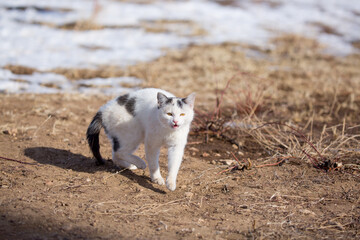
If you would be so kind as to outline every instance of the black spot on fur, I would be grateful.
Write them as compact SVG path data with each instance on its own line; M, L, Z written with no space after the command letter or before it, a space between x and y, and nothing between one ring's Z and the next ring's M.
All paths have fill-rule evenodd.
M117 98L117 102L120 106L124 106L124 104L126 109L131 115L135 116L135 105L136 99L134 98L130 98L129 100L129 94L125 94L125 95L120 96Z
M124 94L126 95L119 96L117 99L118 104L122 106L125 105L128 100L129 96L129 94Z
M183 106L184 102L181 100L177 100L177 104L179 108L183 108Z
M158 109L162 108L164 105L173 104L174 104L174 101L172 101L176 98L172 97L168 97L162 93L159 92L157 97L158 99Z
M167 104L171 104L172 103L174 98L168 98L166 102L164 103Z
M136 99L134 98L132 98L128 100L125 105L126 110L132 115L135 116L135 107Z
M120 144L117 138L115 137L112 138L113 142L113 151L115 152L120 148Z
M102 119L102 113L98 112L94 117L91 122L87 130L86 137L87 135L87 140L90 148L93 154L97 161L96 164L100 165L105 163L101 156L100 151L99 139L99 135L100 131L103 126Z

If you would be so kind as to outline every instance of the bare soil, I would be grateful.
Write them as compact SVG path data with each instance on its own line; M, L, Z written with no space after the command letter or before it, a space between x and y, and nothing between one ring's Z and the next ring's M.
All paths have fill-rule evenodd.
M360 162L358 117L360 112L359 81L360 57L356 55L343 58L330 57L320 53L321 47L314 41L295 36L286 36L274 40L275 47L270 50L232 44L213 46L193 46L187 49L173 51L151 63L142 63L116 72L145 79L143 86L161 87L182 97L196 90L198 94L196 109L198 115L191 133L178 179L177 189L173 192L151 182L148 170L120 170L111 163L111 147L104 134L101 134L101 150L104 158L109 159L105 166L96 166L86 142L85 133L91 119L101 105L112 97L107 96L71 94L40 95L30 94L0 94L0 239L330 239L355 239L360 237ZM326 170L314 168L310 158L321 160L317 153L302 154L300 148L310 145L302 138L302 143L286 149L281 143L282 154L273 146L246 130L232 130L203 126L212 118L215 123L253 119L251 123L281 121L301 129L325 158L342 165L332 166ZM211 118L216 100L221 101L221 117ZM166 176L166 151L163 149L160 159L163 175ZM233 171L226 170L234 166L233 154L241 161ZM331 145L339 134L344 138L338 145ZM144 150L141 146L137 154L144 158ZM326 136L326 140L319 141L321 136Z

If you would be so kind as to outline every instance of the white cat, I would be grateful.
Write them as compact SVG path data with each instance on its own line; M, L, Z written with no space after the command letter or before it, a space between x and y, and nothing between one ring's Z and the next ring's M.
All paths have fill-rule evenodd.
M132 154L138 147L140 143L144 142L145 146L146 159L148 163L152 181L161 185L166 184L160 173L159 164L160 147L165 144L168 148L168 175L166 181L167 188L173 192L176 188L176 179L182 160L185 146L187 142L187 138L194 115L195 92L184 98L178 98L170 93L160 89L149 88L132 92L114 99L103 105L94 117L87 130L87 138L89 145L98 164L105 164L100 154L99 134L102 127L112 143L112 155L113 161L117 166L130 169L146 169L146 163L140 158Z

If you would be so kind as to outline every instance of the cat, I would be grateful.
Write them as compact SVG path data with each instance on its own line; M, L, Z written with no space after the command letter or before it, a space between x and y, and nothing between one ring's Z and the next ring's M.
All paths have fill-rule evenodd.
M112 144L112 160L118 167L130 169L146 169L146 162L133 154L140 144L144 142L145 148L145 155L149 168L151 180L160 185L164 185L165 182L161 175L159 165L159 160L160 148L165 144L168 149L168 175L166 181L167 188L173 192L176 188L176 181L178 172L181 164L188 135L194 115L195 92L184 98L178 98L166 91L160 89L150 88L146 88L123 95L111 100L101 107L92 120L88 128L86 133L89 146L98 164L105 164L100 154L99 135L101 128L104 128L105 132Z

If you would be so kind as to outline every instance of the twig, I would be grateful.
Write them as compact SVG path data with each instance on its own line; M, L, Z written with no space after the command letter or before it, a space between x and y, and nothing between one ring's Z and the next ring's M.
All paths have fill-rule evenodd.
M222 174L222 173L230 171L238 167L238 165L235 165L231 167L221 171L216 174L217 175Z
M193 181L202 177L205 173L206 172L210 170L220 168L220 166L218 167L209 168L200 172L202 173L200 174L196 177L191 180L192 181Z
M110 201L100 202L92 204L92 206L98 205L101 206L105 204L112 204L117 203L121 203L124 201L118 201L112 200L114 201Z
M47 119L37 128L33 135L33 138L35 138L37 133L42 126L53 116L51 115L49 115Z
M346 173L351 175L360 179L360 176L347 171L343 171Z
M286 158L282 159L281 161L274 163L270 164L266 164L255 166L255 168L258 168L272 166L278 166L279 164L279 166L283 163L285 162Z
M231 153L232 155L235 159L240 166L240 161L239 160L232 151Z
M200 141L196 141L198 142L188 142L187 145L194 145L201 144L204 142Z
M40 165L36 163L31 163L25 162L18 160L4 157L0 156L0 159L7 160L7 161L11 161L23 164L32 165Z
M249 160L251 159L247 159L248 163L248 165L243 165L244 166L240 167L242 165L239 159L235 156L235 154L231 152L232 156L234 157L237 162L238 163L233 166L228 168L217 173L216 175L222 174L222 173L234 170L242 170L246 168L246 169L250 169L252 165L251 161Z
M239 73L238 73L234 75L228 80L228 81L224 89L221 94L220 99L217 98L217 105L214 111L212 118L212 120L220 117L220 110L224 95L226 91L229 87L230 83Z
M217 183L231 177L232 176L226 176L228 177L221 178L214 181L211 183Z
M138 215L156 215L160 213L161 212L169 211L171 209L164 209L159 211L155 211L158 209L165 206L174 204L178 204L183 201L187 199L185 198L183 198L174 200L161 204L151 204L145 205L137 209L133 209L132 208L131 213L116 212L113 212L119 210L118 208L108 210L108 212L97 212L100 214L109 215L107 214L114 215L122 215L126 216L131 215L133 216Z

